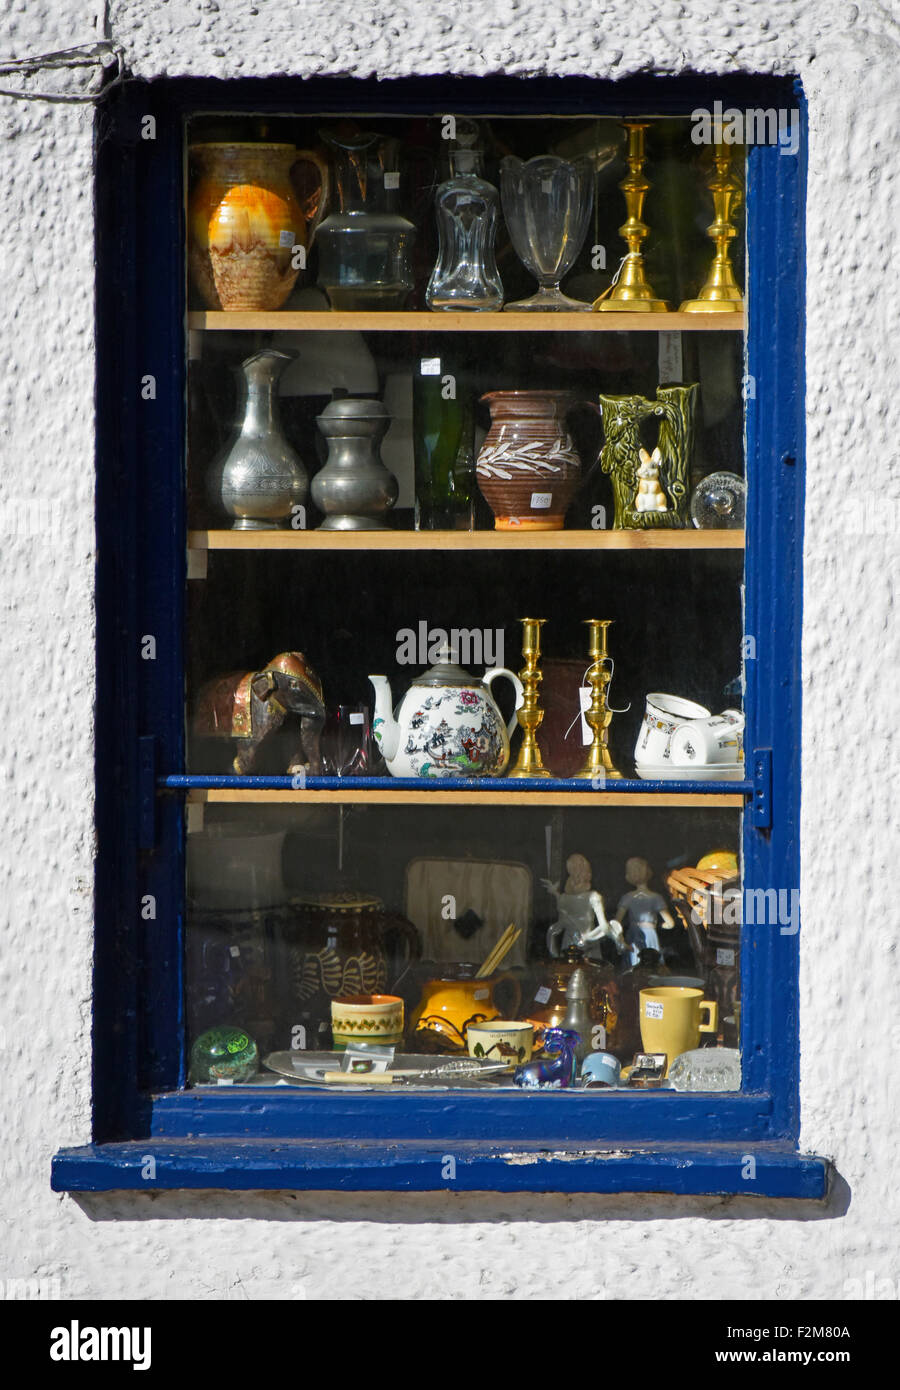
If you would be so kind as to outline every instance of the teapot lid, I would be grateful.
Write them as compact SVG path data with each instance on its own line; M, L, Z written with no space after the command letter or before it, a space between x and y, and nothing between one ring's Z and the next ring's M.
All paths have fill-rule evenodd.
M439 650L435 664L413 680L412 684L416 686L443 686L485 688L483 681L469 673L456 662L456 651L446 646Z

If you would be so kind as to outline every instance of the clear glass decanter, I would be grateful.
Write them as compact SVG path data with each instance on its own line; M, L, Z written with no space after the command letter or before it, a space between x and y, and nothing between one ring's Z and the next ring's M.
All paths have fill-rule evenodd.
M426 303L432 310L500 310L503 300L503 287L495 261L494 246L499 210L499 191L482 177L482 151L472 148L460 148L450 152L450 178L438 187L435 197L435 207L439 236L439 253L426 290Z

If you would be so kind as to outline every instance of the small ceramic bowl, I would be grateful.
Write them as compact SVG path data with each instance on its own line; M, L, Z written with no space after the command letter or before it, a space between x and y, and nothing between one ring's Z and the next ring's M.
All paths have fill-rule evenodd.
M364 994L331 1000L331 1009L333 1044L335 1050L344 1050L348 1044L363 1041L383 1046L390 1045L398 1046L402 1041L404 1029L404 1003L400 997L380 994Z
M469 1024L466 1034L469 1055L475 1058L496 1061L508 1060L512 1064L524 1064L532 1059L534 1030L532 1025L523 1021L505 1020L493 1020L487 1023Z

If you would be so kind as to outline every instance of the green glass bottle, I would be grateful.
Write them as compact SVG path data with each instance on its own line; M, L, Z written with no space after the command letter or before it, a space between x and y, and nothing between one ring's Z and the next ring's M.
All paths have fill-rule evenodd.
M473 530L475 497L474 408L472 392L454 357L446 354L440 357L422 358L416 362L413 381L413 420L415 475L415 525L417 530Z

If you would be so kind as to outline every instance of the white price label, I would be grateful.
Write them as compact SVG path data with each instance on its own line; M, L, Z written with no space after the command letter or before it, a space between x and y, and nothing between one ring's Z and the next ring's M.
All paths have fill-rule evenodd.
M663 1003L660 1001L646 1000L644 1008L645 1017L659 1020L663 1018Z
M582 741L583 745L590 746L593 740L593 735L591 730L585 719L585 711L589 709L591 704L592 692L589 687L583 686L579 688L579 700L581 715L581 727Z
M547 987L540 987L537 991L534 997L534 1001L542 1005L547 1003L551 996L551 990Z
M232 945L230 948L230 954L233 958L240 956L240 948L236 945Z
M717 965L733 966L735 963L735 951L732 949L723 949L716 950L716 961Z
M544 178L541 182L541 189L543 193L550 194L553 190L553 178Z
M350 725L362 725L365 721L365 715L361 712L352 712L349 717L349 721Z
M552 504L552 493L544 493L532 492L530 505L532 509L549 509Z
M476 1000L484 999L489 997L490 991L486 987L481 989L476 989L473 993L473 998Z
M399 171L386 171L384 175L384 186L386 190L395 190L400 188L400 175Z
M293 230L289 229L282 229L279 234L279 246L283 248L286 247L291 247L294 245L295 235Z
M421 359L420 364L420 374L424 376L440 376L441 362L439 358L432 358L430 359Z

